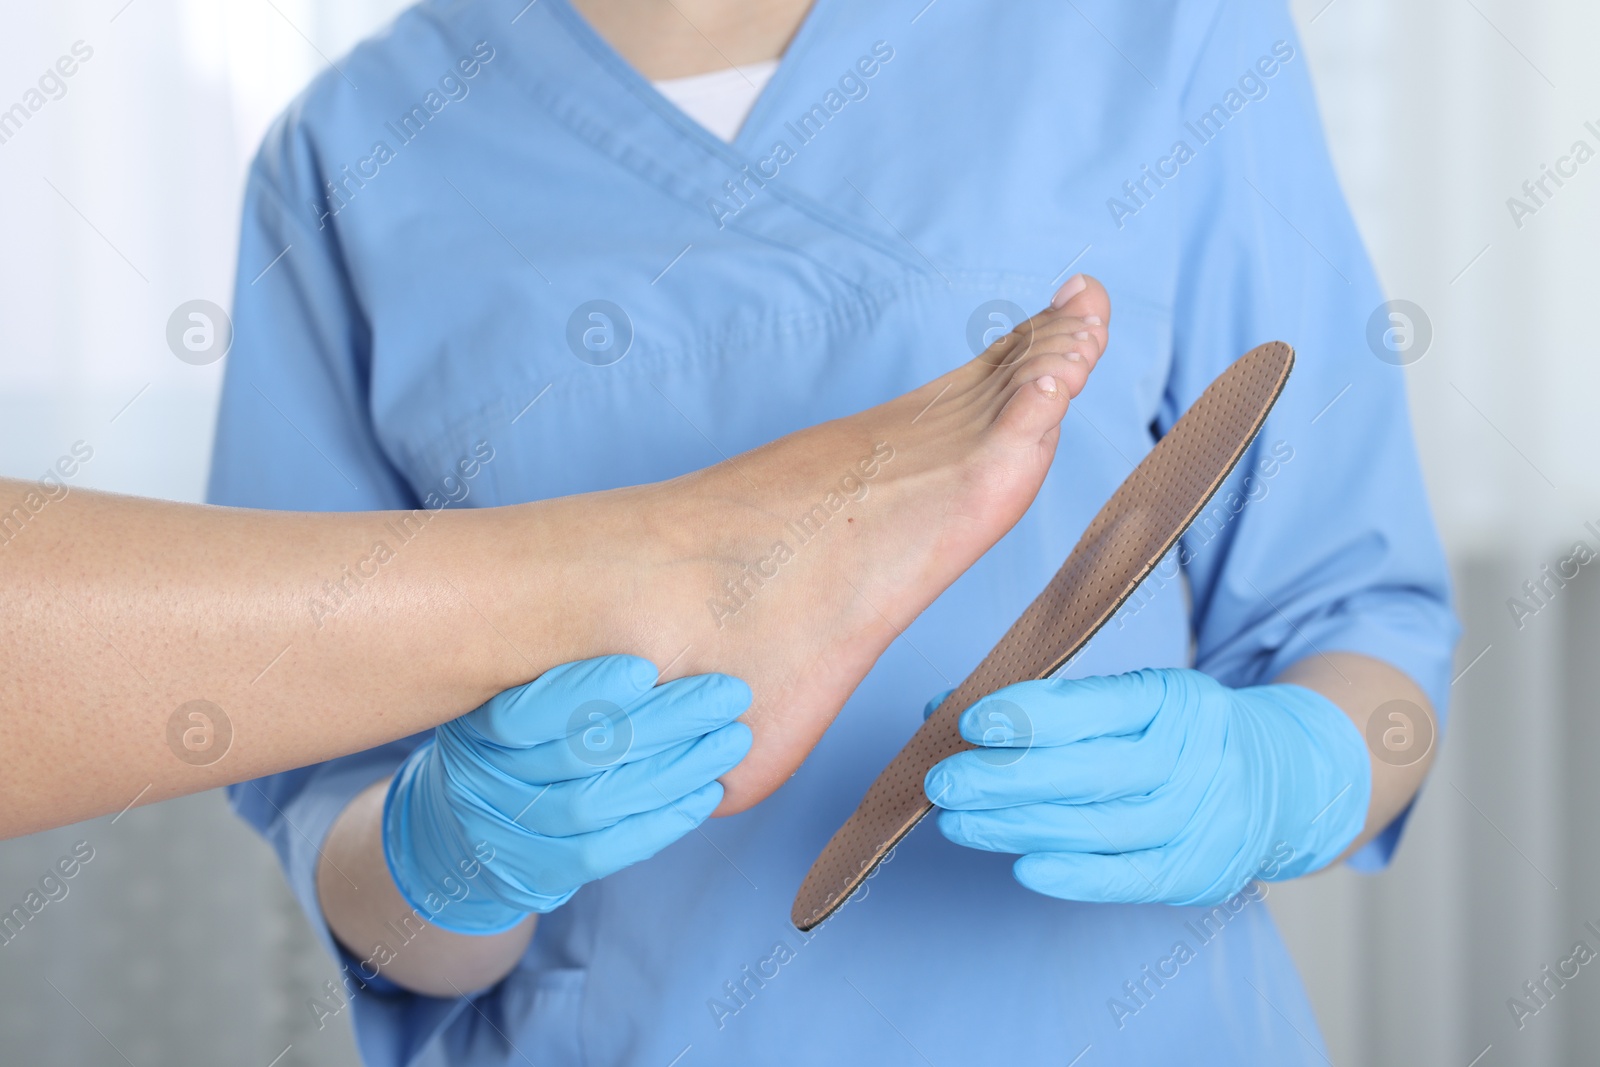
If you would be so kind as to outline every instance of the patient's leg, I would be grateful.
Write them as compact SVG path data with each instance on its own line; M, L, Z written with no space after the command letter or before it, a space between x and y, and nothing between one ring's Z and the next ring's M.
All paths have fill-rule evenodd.
M1098 285L1074 280L1062 304L980 358L893 402L788 437L713 468L657 485L497 508L311 515L197 507L0 480L10 511L0 535L6 575L0 586L0 645L8 656L0 687L0 838L114 811L136 795L146 802L261 776L363 750L433 727L559 664L620 651L647 656L673 676L715 669L744 677L754 690L755 752L727 778L729 810L755 803L792 772L892 637L1014 523L1036 492L1055 447L1058 422L1105 343L1106 296ZM1034 382L1048 372L1054 391Z
M581 498L587 514L584 550L596 562L615 557L616 573L595 575L610 588L623 576L617 608L600 621L593 652L638 652L666 668L664 678L720 670L746 680L755 697L746 719L756 733L752 753L724 779L723 814L743 810L771 793L797 768L866 673L901 630L1017 522L1036 494L1052 460L1069 399L1079 393L1105 344L1110 301L1097 281L1074 277L1048 309L971 361L908 394L850 417L814 426L707 469L659 484Z
M890 403L792 435L712 468L661 484L498 509L485 541L471 512L444 516L437 558L456 567L450 582L440 582L423 566L392 594L453 616L467 647L493 651L510 660L501 677L521 681L563 662L619 651L649 656L672 677L713 670L735 674L750 683L754 747L725 778L724 814L750 807L778 787L802 761L868 670L901 629L1014 524L1033 499L1051 462L1069 397L1076 395L1105 345L1109 306L1099 284L1072 279L1049 310L972 362ZM384 782L352 800L326 840L318 873L319 896L331 928L360 958L391 937L390 921L411 911L391 881L381 842ZM509 969L524 951L534 925L528 921L498 936L463 936L429 926L385 973L408 988L436 995L485 986ZM378 739L416 721L389 708L372 729Z

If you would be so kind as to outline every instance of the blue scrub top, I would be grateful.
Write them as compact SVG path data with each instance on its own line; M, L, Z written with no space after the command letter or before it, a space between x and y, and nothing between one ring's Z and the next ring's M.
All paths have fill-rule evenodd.
M1401 370L1373 356L1367 323L1383 299L1329 164L1301 47L1281 0L817 3L735 142L723 144L663 99L562 0L425 2L316 81L270 132L249 177L235 306L236 334L223 393L210 495L219 504L306 510L498 505L664 479L909 390L968 358L969 322L991 300L1039 308L1071 269L1098 275L1115 302L1110 348L1065 422L1055 466L1025 518L891 646L795 778L753 811L709 823L650 860L592 885L545 919L518 969L472 1003L415 997L376 982L349 1007L366 1063L637 1064L1322 1063L1323 1047L1304 992L1264 905L1244 896L1229 910L1083 905L1036 896L1013 882L1010 857L963 850L924 824L850 906L808 939L787 924L791 896L822 845L919 722L925 700L962 679L1046 582L1099 506L1211 379L1250 346L1279 337L1296 345L1300 363L1257 445L1181 548L1072 667L1077 675L1192 664L1233 686L1260 683L1317 651L1349 650L1395 663L1445 709L1456 624L1408 425ZM323 942L337 952L315 902L316 843L354 793L394 768L416 739L234 788L236 808L271 841ZM1398 824L1356 861L1371 868L1388 859ZM591 320L591 300L622 309Z

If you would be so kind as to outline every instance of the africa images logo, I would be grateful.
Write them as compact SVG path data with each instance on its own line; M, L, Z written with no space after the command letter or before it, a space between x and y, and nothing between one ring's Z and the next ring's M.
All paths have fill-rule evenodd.
M1198 151L1221 135L1228 123L1251 103L1264 100L1270 92L1269 81L1297 56L1294 47L1285 40L1273 42L1270 55L1262 55L1223 94L1221 100L1182 125L1194 144L1181 137L1173 143L1169 153L1157 159L1153 167L1149 164L1141 164L1139 175L1122 183L1122 197L1114 196L1107 199L1106 208L1119 231L1126 226L1126 220L1141 212L1168 183L1178 178L1184 167L1197 157Z

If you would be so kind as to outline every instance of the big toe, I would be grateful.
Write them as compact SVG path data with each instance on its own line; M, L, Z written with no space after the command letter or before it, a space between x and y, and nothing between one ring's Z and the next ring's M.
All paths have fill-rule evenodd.
M999 442L1012 447L1048 444L1053 448L1056 430L1066 413L1071 397L1068 381L1060 369L1051 374L1048 369L1043 373L1017 385L1006 399L994 424Z

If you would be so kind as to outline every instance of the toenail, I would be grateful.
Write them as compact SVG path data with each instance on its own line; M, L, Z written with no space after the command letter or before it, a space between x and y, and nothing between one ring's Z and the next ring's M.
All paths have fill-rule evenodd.
M1102 325L1102 321L1100 317L1095 315L1090 315L1082 318L1082 322L1086 325L1091 326L1098 326Z
M1083 358L1082 354L1074 350L1071 350L1066 353L1066 357L1069 362L1081 362Z
M1059 391L1057 382L1053 376L1045 375L1036 380L1036 384L1041 392L1048 396L1054 397Z
M1091 334L1086 331L1081 331L1073 334L1074 339L1081 341L1085 341L1091 339Z
M1060 287L1052 299L1051 306L1058 309L1064 306L1071 298L1084 291L1087 287L1087 279L1081 274L1075 274Z

